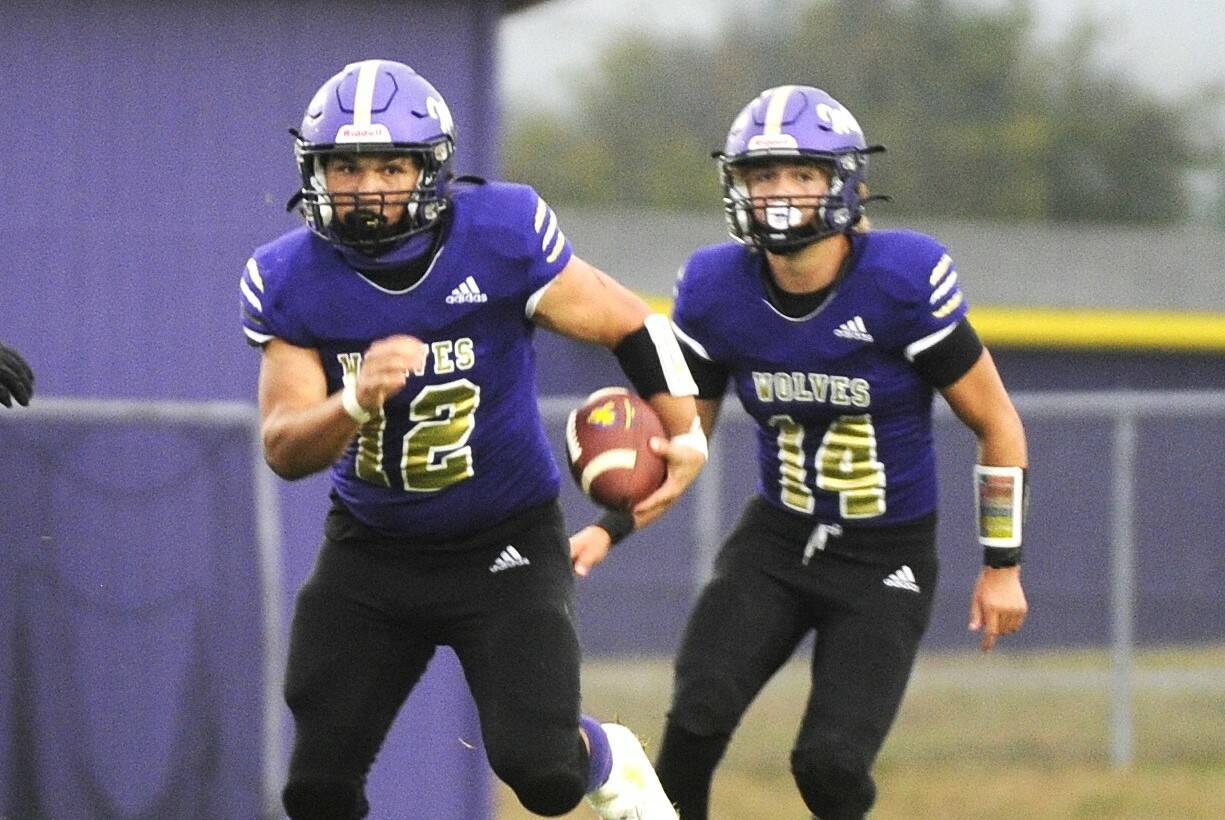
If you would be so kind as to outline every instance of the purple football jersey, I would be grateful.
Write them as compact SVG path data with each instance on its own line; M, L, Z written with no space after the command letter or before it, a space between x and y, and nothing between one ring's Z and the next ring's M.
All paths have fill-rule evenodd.
M404 390L388 400L382 412L367 422L330 474L341 500L360 521L378 529L433 541L465 537L557 496L560 478L538 410L529 299L563 270L572 253L551 209L530 187L505 183L461 183L451 186L451 223L445 242L424 276L404 291L385 290L349 267L335 249L303 226L258 249L248 262L241 282L244 333L257 345L274 338L320 351L330 393L341 389L346 373L355 376L370 342L399 333L415 336L430 346L423 372L412 373Z
M769 303L765 289L762 257L733 242L701 249L690 258L679 280L674 319L691 349L729 372L742 405L756 423L760 494L779 507L849 526L879 526L911 521L935 510L937 497L931 415L933 392L911 365L914 355L944 337L963 319L967 310L952 262L944 247L929 237L909 231L876 231L853 235L849 268L824 303L810 315L796 319L785 317Z

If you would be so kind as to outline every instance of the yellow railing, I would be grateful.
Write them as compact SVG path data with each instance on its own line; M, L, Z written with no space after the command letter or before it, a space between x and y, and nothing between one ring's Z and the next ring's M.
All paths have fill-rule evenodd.
M1163 311L1013 307L983 306L971 307L970 318L986 345L998 348L1108 350L1175 352L1225 353L1225 314ZM646 300L654 310L670 314L673 301L668 297L646 296Z

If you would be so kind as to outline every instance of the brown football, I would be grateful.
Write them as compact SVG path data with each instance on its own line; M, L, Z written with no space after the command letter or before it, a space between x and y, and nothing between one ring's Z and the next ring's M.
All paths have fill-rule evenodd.
M621 387L608 387L594 392L567 417L566 441L571 473L581 490L598 503L613 509L628 510L655 491L663 483L666 473L666 461L650 449L649 440L655 436L664 436L662 424L651 406L639 396Z

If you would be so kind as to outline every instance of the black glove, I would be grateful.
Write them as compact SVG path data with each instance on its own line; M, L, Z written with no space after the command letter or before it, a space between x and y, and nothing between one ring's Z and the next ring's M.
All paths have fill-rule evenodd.
M33 391L34 375L29 365L18 352L0 343L0 402L6 407L11 407L13 398L22 406L28 405Z

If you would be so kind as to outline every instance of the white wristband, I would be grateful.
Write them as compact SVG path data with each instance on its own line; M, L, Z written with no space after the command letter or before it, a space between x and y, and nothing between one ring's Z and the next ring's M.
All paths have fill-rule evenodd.
M690 430L685 433L676 435L670 438L670 443L691 448L701 453L704 458L709 458L708 443L699 419L695 417Z
M372 413L364 408L356 398L356 379L345 379L341 395L342 407L351 418L360 425L365 423L372 418Z

